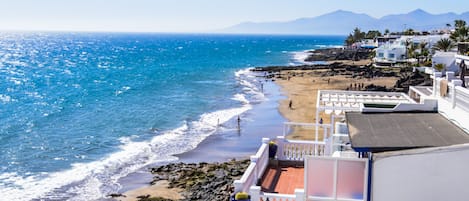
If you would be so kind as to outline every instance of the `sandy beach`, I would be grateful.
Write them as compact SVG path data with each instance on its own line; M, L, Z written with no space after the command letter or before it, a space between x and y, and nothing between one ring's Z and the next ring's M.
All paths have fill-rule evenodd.
M320 70L314 70L300 71L296 70L290 71L282 71L283 79L276 79L276 83L280 85L283 92L287 98L280 101L279 110L282 115L291 122L312 123L316 123L316 108L317 94L318 90L345 90L351 85L364 83L364 86L371 84L383 86L389 88L393 87L398 78L399 77L377 77L372 79L360 78L359 79L344 75L327 76L323 74L329 70L323 69ZM314 140L313 129L304 130L306 129L296 129L288 137L289 139L308 140ZM365 65L369 64L370 60L354 61L354 65ZM320 116L323 120L324 124L330 122L323 112ZM353 61L346 61L345 64L351 64ZM290 110L289 105L291 99L292 103L292 107ZM330 63L337 62L345 62L343 61L333 61Z
M144 187L126 192L123 197L118 198L118 200L125 201L134 201L139 199L137 197L144 195L149 195L149 197L160 197L173 200L178 200L183 198L181 194L179 193L183 190L182 189L176 188L169 188L169 182L165 180L163 181L159 181L157 182L153 185L146 187Z
M272 121L279 127L272 130L281 130L281 123L278 118L271 119L266 117L271 116L275 116L275 114L266 115L270 112L279 112L285 119L284 121L308 123L314 123L315 121L317 94L318 90L344 90L356 84L362 84L365 86L371 84L392 88L399 77L376 77L371 79L365 78L353 78L349 75L327 75L330 69L319 69L315 70L288 70L280 71L280 78L275 78L273 82L266 83L264 84L274 83L278 86L280 91L284 96L279 96L274 99L274 104L268 104L257 109L251 112L258 114L267 114L259 116L254 114L254 121L267 122L271 124L256 123L257 126L245 127L238 136L239 140L227 139L220 136L211 136L192 151L179 155L181 162L196 162L202 160L199 158L207 158L205 153L212 153L216 155L219 160L227 159L229 155L233 157L243 155L247 156L255 152L259 143L255 140L269 135L264 128L272 128ZM146 195L150 195L150 197L159 197L176 200L181 199L181 189L174 189L168 188L168 181L162 181L150 186L144 187L123 193L126 197L120 197L117 199L125 201L138 200L137 196ZM314 140L314 129L294 128L292 133L287 136L289 139L306 140ZM369 60L357 61L359 62L345 61L347 65L354 65L359 66L369 64ZM325 124L331 121L324 114L320 114ZM274 137L282 133L270 133L270 137ZM234 151L235 147L244 147L243 150ZM292 108L289 108L290 99L292 103ZM344 62L344 61L332 61L330 63L339 62ZM352 90L362 90L358 88ZM278 104L278 108L273 106Z

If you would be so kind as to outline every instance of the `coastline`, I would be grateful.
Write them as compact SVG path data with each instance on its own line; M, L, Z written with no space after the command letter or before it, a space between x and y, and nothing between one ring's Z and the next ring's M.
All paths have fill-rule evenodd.
M176 155L178 160L161 164L155 164L148 166L151 167L182 163L187 164L204 162L211 163L227 162L233 159L240 160L245 160L255 153L261 143L262 137L269 137L273 138L282 134L283 128L283 122L287 121L280 113L278 109L280 100L285 99L279 85L274 82L268 81L263 83L263 92L268 99L255 105L252 109L240 115L241 121L241 129L227 129L221 124L220 130L204 139L195 149ZM120 180L122 187L115 195L121 195L126 197L114 197L114 199L126 201L139 200L136 196L147 195L151 197L161 197L171 199L173 198L167 194L175 195L174 189L168 188L167 183L157 183L154 185L150 185L153 179L153 175L146 169L130 174Z
M345 90L352 84L364 84L364 86L372 84L382 86L386 86L386 88L392 88L398 79L397 77L378 77L369 79L361 77L355 78L350 75L334 75L328 74L329 69L319 69L315 70L281 70L275 81L281 88L287 98L280 101L279 106L279 110L282 115L291 122L312 123L316 123L316 108L317 94L318 90ZM314 140L314 136L310 134L313 130L307 130L297 129L286 137L290 139L305 140ZM369 64L369 60L352 61L346 60L341 60L337 61L331 61L328 63L340 63L343 65L365 66ZM331 121L322 112L320 116L325 124ZM290 99L292 102L292 109L289 108Z
M215 164L233 159L243 160L256 151L262 137L274 137L282 134L283 130L282 123L286 121L308 123L314 123L316 111L316 99L318 90L342 90L356 83L366 85L372 84L392 88L399 78L397 77L378 77L374 78L354 77L346 73L330 74L330 69L320 68L321 69L303 70L283 70L273 73L269 72L267 77L269 81L264 83L265 94L269 97L268 100L258 105L241 116L241 130L224 131L223 135L217 133L208 137L199 144L195 149L176 155L179 159L175 162L187 164L203 162L213 163ZM137 195L148 195L151 197L160 197L168 199L181 199L180 195L181 189L168 188L169 186L164 182L156 182L155 185L148 185L149 181L145 185L124 191L119 192L126 196L124 200L138 200ZM287 137L291 139L304 140L313 140L312 130L294 129ZM342 60L340 61L329 61L328 64L335 63L344 66L344 65L359 66L368 65L370 61L366 60L354 61ZM292 109L289 108L289 101L292 100ZM323 118L324 122L329 122L329 119Z

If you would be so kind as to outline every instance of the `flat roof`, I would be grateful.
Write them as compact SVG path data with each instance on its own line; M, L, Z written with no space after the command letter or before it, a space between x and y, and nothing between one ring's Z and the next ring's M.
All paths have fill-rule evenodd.
M347 112L346 115L348 129L352 147L355 151L364 152L376 152L391 151L418 148L447 146L451 145L469 143L469 135L461 129L449 121L439 113L373 113Z

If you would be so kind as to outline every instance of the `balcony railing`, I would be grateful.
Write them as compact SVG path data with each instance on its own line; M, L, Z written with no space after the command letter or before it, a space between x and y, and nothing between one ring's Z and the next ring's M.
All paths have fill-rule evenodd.
M297 161L304 161L305 157L309 155L319 156L324 154L325 142L301 141L293 141L287 140L282 136L278 136L276 140L277 145L278 149L276 153L276 160ZM268 165L269 161L269 145L270 139L266 138L262 138L262 144L255 156L251 156L251 162L242 177L238 180L234 181L235 192L249 192L250 186L256 186L259 180L262 176Z
M262 144L255 156L251 156L251 162L242 177L238 180L234 181L235 192L249 192L250 187L256 185L263 174L268 165L269 161L269 146L268 144L270 140L269 138L262 138Z
M290 161L304 161L305 157L310 155L319 156L325 154L325 142L321 141L309 141L289 140L285 139L282 135L277 138L278 151L276 156L277 160Z
M234 182L235 192L248 192L251 197L251 201L293 201L306 200L306 196L303 189L295 189L294 194L285 194L262 192L261 188L259 185L262 177L269 163L269 145L270 139L263 137L261 146L255 155L251 157L251 164L250 164L242 177ZM313 157L322 158L320 157L331 158L333 151L340 152L346 149L350 146L344 143L349 139L345 134L336 134L323 141L310 141L288 140L283 136L279 136L274 140L277 145L277 151L275 157L277 161L301 161L305 162L308 158ZM347 160L352 160L357 158L357 155L351 154L346 155L344 151L344 155L339 155L339 158L343 158Z

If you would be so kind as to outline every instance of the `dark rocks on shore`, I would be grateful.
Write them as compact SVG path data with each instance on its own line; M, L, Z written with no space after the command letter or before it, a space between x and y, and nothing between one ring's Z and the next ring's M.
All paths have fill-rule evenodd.
M409 86L431 86L432 82L429 76L420 72L413 72L411 68L376 68L370 65L366 66L354 65L339 63L335 63L327 65L311 65L289 66L278 66L256 67L251 71L266 72L265 79L275 81L275 79L288 79L289 77L302 76L305 74L320 73L320 76L324 77L340 75L348 76L352 78L361 79L363 78L370 79L381 77L399 77L393 88L371 84L365 86L360 90L371 91L383 91L402 92L407 93L409 89ZM282 71L291 71L294 70L302 70L304 71L311 70L311 72L292 72L282 73ZM329 69L325 71L314 72L313 70L320 70L322 69Z
M397 80L395 85L394 88L399 89L404 92L408 92L410 86L431 86L432 84L432 80L429 75L421 72L415 71L417 72L413 72L401 73L401 79Z
M314 61L322 61L343 60L351 60L356 61L364 59L368 59L372 56L373 51L369 49L357 49L337 48L328 48L324 49L320 49L308 52L311 54L304 60L309 62Z
M168 180L170 188L178 188L183 189L182 196L184 196L184 201L195 200L220 201L229 201L229 197L233 192L233 181L240 178L249 164L250 160L243 160L239 161L233 160L232 161L221 163L206 163L202 162L197 164L193 163L188 164L182 163L175 163L153 168L152 167L151 172L154 176L152 184L162 180ZM147 200L151 198L140 199L143 200Z
M142 195L144 196L139 196L137 197L138 201L173 201L173 200L160 197L150 197L150 195Z

